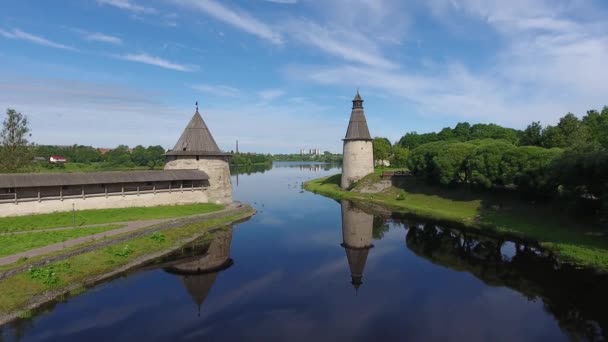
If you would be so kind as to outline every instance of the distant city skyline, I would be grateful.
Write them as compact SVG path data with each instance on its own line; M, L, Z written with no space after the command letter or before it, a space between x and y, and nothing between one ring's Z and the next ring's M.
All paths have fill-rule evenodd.
M608 5L605 1L549 0L518 1L434 0L288 0L64 0L60 1L6 0L0 10L0 111L14 108L30 116L33 142L48 145L78 144L112 148L118 145L161 145L168 150L194 112L196 100L204 118L222 150L231 151L238 138L241 152L276 153L297 153L304 145L339 154L350 114L351 100L359 86L372 136L384 136L394 142L408 131L428 132L454 125L460 121L495 123L520 129L533 121L552 125L568 111L580 115L608 104L608 89L603 83L608 77Z

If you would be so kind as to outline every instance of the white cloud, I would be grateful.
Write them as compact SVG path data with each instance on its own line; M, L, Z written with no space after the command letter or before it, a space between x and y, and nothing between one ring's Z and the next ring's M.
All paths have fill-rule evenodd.
M359 33L334 27L332 28L324 27L318 24L308 20L291 20L285 24L285 28L294 38L303 43L319 49L324 52L348 61L356 62L380 68L398 68L396 64L383 57L377 44L372 40Z
M252 34L276 44L282 44L282 38L279 32L246 12L235 8L229 8L218 2L211 0L172 0L176 3L189 8L203 12L217 19L233 26L248 33Z
M258 94L261 100L264 101L271 101L285 95L286 91L279 89L267 89L269 90L260 91Z
M82 36L85 40L106 43L116 45L120 45L123 43L121 38L114 36L98 32L89 32L81 30L77 30L82 34Z
M98 4L111 6L137 14L154 14L159 13L157 9L151 7L141 6L130 0L97 0Z
M193 71L198 68L195 66L180 64L173 62L167 60L159 57L149 55L144 53L138 54L130 54L122 55L118 56L118 58L129 61L142 63L156 66L167 69L185 72Z
M224 85L197 84L197 85L192 86L192 88L203 93L209 94L220 97L237 97L241 92L236 88Z
M40 45L54 48L75 51L77 50L73 47L52 41L40 36L34 35L23 31L19 29L14 29L11 31L7 31L0 29L0 35L7 39L11 39L28 41L32 43Z

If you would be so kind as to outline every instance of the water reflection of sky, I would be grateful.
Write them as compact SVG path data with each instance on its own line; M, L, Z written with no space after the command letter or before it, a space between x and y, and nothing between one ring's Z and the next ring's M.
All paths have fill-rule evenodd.
M389 221L390 229L381 240L374 240L366 262L362 285L356 293L351 282L351 274L342 243L340 203L300 190L303 181L337 172L320 170L313 172L295 167L276 167L270 171L240 177L235 199L252 204L259 212L254 218L235 227L231 248L234 265L219 274L198 315L197 308L177 277L162 270L142 272L100 286L57 306L49 313L38 316L24 327L26 340L89 341L148 340L311 341L396 340L421 341L558 341L567 339L552 316L544 310L542 300L531 301L510 288L489 286L468 272L453 270L418 256L406 247L407 225ZM5 331L5 337L11 341L12 332Z

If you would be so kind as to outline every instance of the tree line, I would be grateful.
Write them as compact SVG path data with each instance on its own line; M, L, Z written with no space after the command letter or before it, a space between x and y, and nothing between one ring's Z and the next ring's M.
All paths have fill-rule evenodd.
M570 113L561 118L557 125L544 127L538 122L533 122L524 130L520 131L491 124L470 125L466 122L457 124L454 128L446 128L438 133L418 134L414 132L404 135L397 144L411 149L406 163L411 172L430 183L445 186L463 185L486 189L499 188L512 188L526 194L541 198L555 198L566 199L570 203L585 207L596 213L601 212L605 215L608 211L608 106L601 111L590 110L581 119Z

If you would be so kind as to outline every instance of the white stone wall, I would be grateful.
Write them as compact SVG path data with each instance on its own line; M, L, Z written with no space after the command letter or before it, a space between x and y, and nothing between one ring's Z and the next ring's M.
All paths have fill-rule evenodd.
M78 210L120 208L137 207L147 207L163 205L205 203L209 202L209 189L205 188L204 190L196 189L173 190L172 192L138 194L127 194L123 197L122 195L94 197L66 199L62 201L58 199L38 201L11 203L0 203L0 217L19 216L57 212L71 211L73 207Z
M341 186L344 190L352 186L351 185L367 175L374 172L373 150L371 141L360 141L346 141L344 142L342 175Z
M206 172L209 177L209 181L210 185L208 189L209 195L209 201L213 203L224 204L228 204L232 203L232 186L229 165L225 157L213 157L201 156L197 162L196 157L186 156L177 156L172 160L168 160L165 166L165 170L182 169L197 169Z
M351 203L347 201L341 201L342 223L343 243L346 247L355 248L364 248L372 246L373 226L373 215L367 213L357 208L353 207Z

